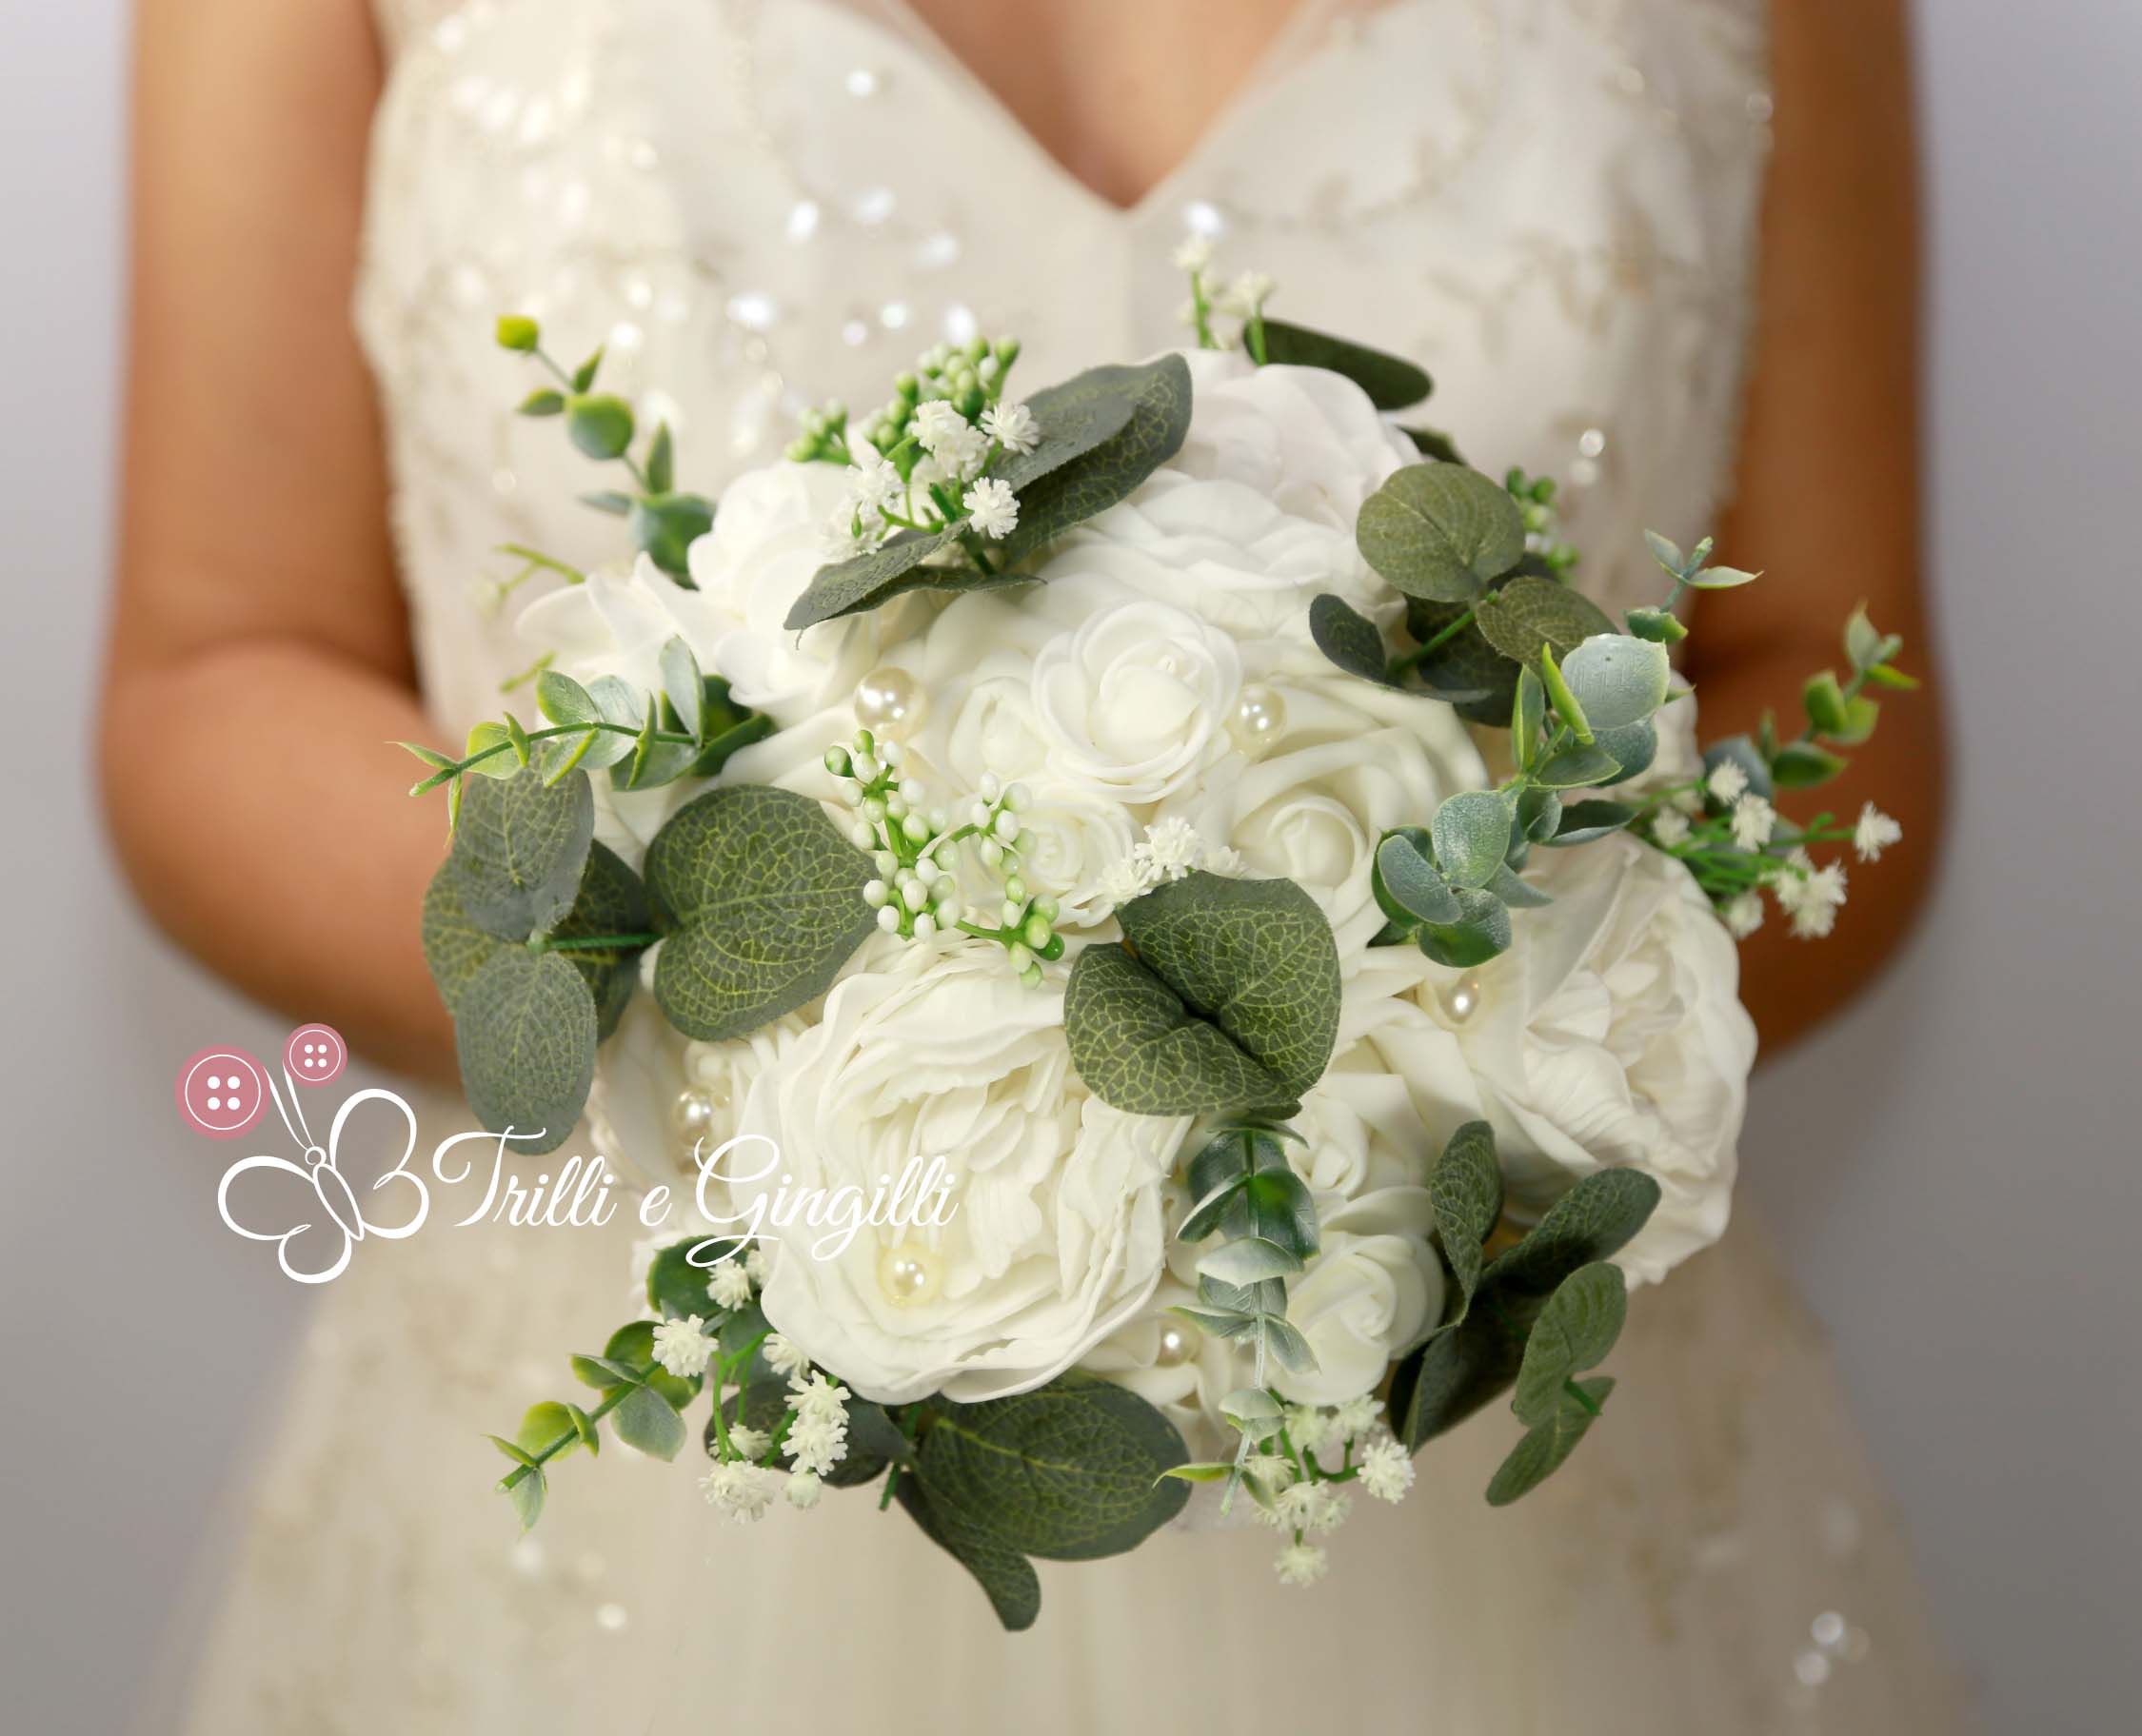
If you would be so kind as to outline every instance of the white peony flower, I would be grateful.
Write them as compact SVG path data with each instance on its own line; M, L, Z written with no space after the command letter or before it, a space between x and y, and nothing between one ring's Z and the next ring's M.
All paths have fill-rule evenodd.
M820 1022L755 1080L741 1119L744 1135L769 1138L781 1155L773 1174L730 1185L740 1210L772 1196L782 1175L796 1189L857 1187L865 1194L915 1157L946 1159L955 1211L944 1227L866 1229L843 1251L813 1258L817 1231L801 1227L779 1244L761 1306L786 1339L869 1399L903 1403L940 1390L963 1402L1016 1392L1044 1383L1147 1303L1163 1267L1160 1191L1185 1130L1181 1120L1121 1115L1089 1096L1070 1066L1063 1032L1061 973L1040 991L1025 988L982 948L947 951L866 949L864 967L830 991Z
M1737 951L1685 868L1635 839L1617 836L1580 849L1539 853L1534 879L1557 901L1546 910L1517 913L1512 950L1476 971L1475 1006L1462 1019L1441 1011L1471 1078L1468 1092L1448 1099L1451 1123L1479 1112L1493 1124L1515 1213L1536 1218L1580 1175L1614 1165L1638 1167L1658 1179L1664 1194L1649 1224L1616 1259L1635 1283L1656 1281L1690 1254L1716 1240L1725 1228L1755 1038L1753 1022L1737 999ZM1422 1005L1440 1007L1438 982L1422 986Z

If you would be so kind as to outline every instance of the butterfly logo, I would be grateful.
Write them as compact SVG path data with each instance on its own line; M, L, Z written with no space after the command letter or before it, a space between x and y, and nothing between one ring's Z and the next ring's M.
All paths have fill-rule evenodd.
M415 1233L427 1216L430 1197L425 1181L407 1168L416 1147L417 1120L407 1102L390 1091L372 1087L348 1096L336 1111L324 1147L311 1136L287 1056L280 1087L253 1061L249 1074L233 1063L252 1060L238 1052L225 1051L206 1064L222 1072L202 1075L200 1062L192 1063L194 1094L201 1094L208 1078L235 1081L248 1090L259 1080L301 1155L299 1162L268 1153L246 1157L225 1171L217 1194L218 1213L228 1229L248 1240L275 1244L280 1270L293 1281L309 1285L328 1282L347 1269L356 1244L369 1235L397 1240ZM338 1161L346 1130L360 1112L376 1103L390 1112L385 1136L391 1138L392 1117L399 1116L405 1142L397 1162L371 1184L372 1195L400 1182L415 1192L413 1207L399 1223L368 1220L354 1189L341 1172ZM252 1174L273 1178L247 1189L247 1217L260 1211L268 1224L288 1224L288 1229L257 1228L233 1213L231 1195L234 1185ZM181 1104L185 1107L188 1075L181 1073ZM230 1083L218 1086L228 1103ZM367 1141L380 1130L367 1127ZM376 1111L366 1121L377 1123Z

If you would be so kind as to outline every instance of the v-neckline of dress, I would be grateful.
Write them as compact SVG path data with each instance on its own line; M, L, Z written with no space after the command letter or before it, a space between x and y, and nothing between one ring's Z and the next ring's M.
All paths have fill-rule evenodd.
M1183 153L1130 204L1120 204L1088 183L1043 143L1028 123L907 0L880 0L875 7L867 3L854 10L873 26L903 40L909 48L932 61L989 114L999 129L1012 136L1051 180L1093 212L1130 227L1171 204L1185 184L1193 184L1221 147L1245 125L1259 103L1309 49L1338 0L1299 0L1245 76L1205 121Z

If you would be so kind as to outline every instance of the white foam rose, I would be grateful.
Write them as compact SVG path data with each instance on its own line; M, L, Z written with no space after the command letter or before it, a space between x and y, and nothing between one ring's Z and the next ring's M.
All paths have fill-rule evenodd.
M753 1079L739 1124L742 1135L771 1140L781 1155L774 1174L730 1186L738 1211L771 1198L781 1174L796 1189L857 1186L865 1195L917 1156L945 1156L957 1209L942 1230L865 1229L843 1253L814 1259L808 1228L776 1244L763 1304L772 1325L866 1398L903 1403L939 1391L964 1402L1019 1392L1047 1381L1148 1303L1163 1266L1160 1194L1186 1125L1173 1118L1125 1115L1090 1097L1069 1064L1060 985L1024 989L993 948L929 949L886 942L829 992L819 1021ZM929 1278L920 1297L888 1287L881 1257L893 1248L921 1262ZM756 1169L764 1159L740 1152L728 1168Z
M1531 878L1557 900L1549 909L1516 912L1511 951L1472 973L1473 1010L1460 1019L1450 1012L1448 971L1421 987L1422 1005L1433 1008L1471 1075L1471 1091L1452 1093L1451 1119L1477 1109L1494 1125L1514 1212L1535 1217L1584 1174L1611 1166L1638 1167L1660 1181L1663 1198L1644 1231L1616 1258L1635 1282L1657 1281L1688 1255L1716 1240L1726 1226L1756 1034L1737 996L1738 953L1702 894L1681 865L1624 835L1580 848L1536 853ZM1447 1075L1422 1073L1431 1092Z
M1078 622L1040 648L1032 677L1035 716L1055 775L1071 786L1127 804L1151 803L1185 788L1231 748L1227 728L1242 682L1240 658L1233 640L1196 616L1167 603L1121 593L1113 586L1075 579L1051 582L1043 592L1049 616Z
M1485 783L1486 769L1464 726L1450 708L1339 674L1313 652L1285 655L1285 666L1260 677L1244 693L1279 721L1255 760L1239 752L1217 764L1196 787L1164 803L1161 813L1185 819L1210 848L1230 847L1240 853L1246 874L1293 879L1317 899L1331 921L1349 977L1386 919L1373 898L1371 873L1376 847L1387 829L1423 823L1446 796Z

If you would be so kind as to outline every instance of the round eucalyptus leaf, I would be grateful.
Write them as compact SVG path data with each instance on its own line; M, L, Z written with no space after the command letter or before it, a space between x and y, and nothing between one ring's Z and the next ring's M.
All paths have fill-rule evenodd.
M599 461L610 461L624 456L632 442L635 424L631 408L621 399L609 394L589 394L582 392L568 398L565 407L566 428L571 442L585 456Z
M710 532L715 513L714 503L704 496L686 492L663 492L636 500L632 504L630 528L634 543L659 569L686 588L694 588L689 577L688 551L692 542Z
M1513 826L1512 804L1496 791L1466 791L1446 799L1438 807L1431 823L1436 865L1453 887L1483 887L1503 863Z
M1648 719L1665 701L1672 669L1663 646L1628 635L1602 634L1584 641L1561 661L1561 676L1581 707L1594 732L1614 729Z
M502 947L469 980L459 998L456 1020L457 1057L471 1109L487 1131L536 1135L514 1140L514 1149L533 1155L555 1150L570 1138L591 1086L597 1045L597 1010L584 976L561 954L533 955L522 947Z
M1615 761L1619 775L1599 780L1606 783L1617 783L1638 776L1650 768L1656 758L1658 743L1656 726L1652 720L1646 720L1636 723L1599 730L1597 734L1597 745Z
M576 896L593 837L593 796L585 775L575 772L552 784L527 767L509 779L467 781L447 865L458 899L472 921L500 939L520 940L551 925L565 914Z
M1483 635L1497 651L1522 664L1536 662L1542 644L1552 646L1558 657L1565 657L1590 637L1614 634L1613 621L1581 594L1551 578L1521 574L1478 602L1476 619Z
M1597 1367L1608 1355L1622 1331L1626 1311L1626 1283L1620 1271L1608 1262L1593 1262L1577 1269L1553 1292L1531 1327L1512 1402L1516 1414L1531 1425L1543 1420L1560 1396L1564 1381Z
M1606 800L1588 800L1565 806L1557 831L1554 836L1541 841L1551 847L1569 847L1596 840L1623 828L1635 818L1637 809L1627 804Z
M1579 1382L1583 1398L1562 1390L1549 1413L1525 1435L1497 1470L1490 1483L1486 1498L1491 1506L1507 1506L1540 1484L1565 1462L1589 1430L1616 1383L1612 1377L1601 1376Z
M1308 619L1312 640L1329 661L1343 671L1381 684L1390 684L1382 636L1375 624L1336 595L1323 592L1311 602Z
M838 833L818 803L793 791L739 783L716 788L689 802L665 823L649 847L645 863L647 890L671 929L656 959L654 994L669 1023L686 1036L711 1042L740 1036L821 995L876 923L861 891L873 875L871 861Z
M1378 845L1372 866L1372 894L1390 921L1407 927L1422 921L1454 922L1463 919L1456 898L1432 858L1432 836L1423 828L1410 827L1388 833Z
M1369 564L1403 594L1438 602L1469 602L1480 596L1488 582L1507 572L1524 555L1524 523L1518 508L1504 487L1475 470L1447 464L1424 464L1397 470L1363 504L1357 519L1356 541Z
M1452 925L1426 924L1416 937L1422 954L1438 964L1462 969L1484 963L1507 950L1514 937L1508 910L1498 898L1485 890L1460 889L1456 894L1461 908L1462 921Z

